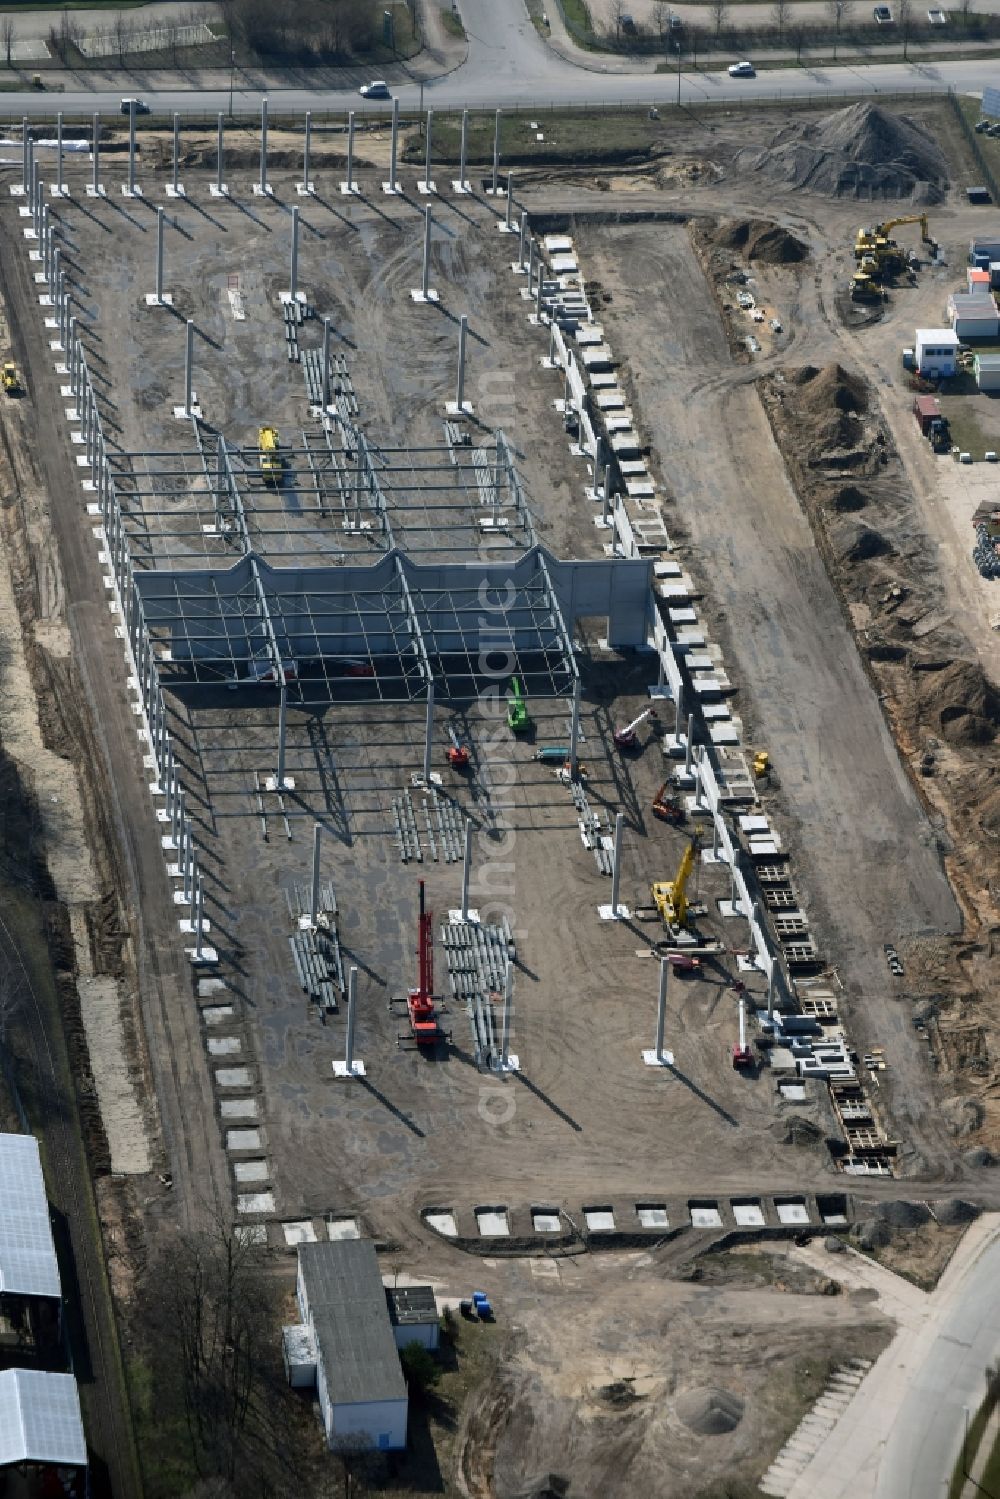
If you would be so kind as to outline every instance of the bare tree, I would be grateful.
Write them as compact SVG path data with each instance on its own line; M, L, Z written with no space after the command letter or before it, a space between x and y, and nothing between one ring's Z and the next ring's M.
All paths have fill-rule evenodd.
M728 5L727 0L711 0L709 8L714 25L715 35L719 36L724 26L728 11Z
M116 15L112 24L113 28L112 33L114 37L119 63L123 66L132 40L133 28L131 23L124 13L119 11Z
M665 47L665 42L670 30L671 4L670 0L653 0L653 17L661 47Z
M844 21L849 20L852 8L852 0L827 0L827 9L835 28L834 62L837 58L841 32Z
M624 10L624 0L610 0L610 18L614 28L616 40L620 40Z
M2 45L7 66L11 67L13 45L15 34L15 26L13 17L8 13L4 13L0 21L0 45Z
M903 61L907 60L908 47L913 23L913 17L912 0L898 0L898 23L903 44Z
M772 19L778 33L779 43L782 38L789 16L789 0L774 0L772 8Z

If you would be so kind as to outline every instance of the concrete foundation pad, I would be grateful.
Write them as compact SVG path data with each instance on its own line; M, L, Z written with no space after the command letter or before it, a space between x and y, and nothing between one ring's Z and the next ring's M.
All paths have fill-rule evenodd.
M173 304L172 294L164 293L162 297L157 297L156 293L146 294L145 301L148 307L162 306L170 308Z
M193 965L213 965L219 962L219 956L217 950L206 944L203 944L200 951L196 948L189 948L185 950L187 955Z
M469 195L472 191L471 184L467 181L453 180L451 185L453 193L457 195Z
M166 186L165 190L167 198L174 199L185 199L187 195L184 186L178 183L176 189L172 183Z
M61 186L57 184L52 184L50 188L50 196L54 198L67 198L71 197L68 187L64 184Z
M506 221L499 221L496 226L498 231L505 234L512 234L518 232L517 227L512 224L507 225Z
M190 920L180 920L179 925L182 933L186 935L198 935L196 924ZM203 935L211 930L211 923L208 918L202 917L200 923L201 934Z
M92 198L107 198L107 193L103 184L98 184L96 187L92 184L88 184L85 190L86 196Z
M473 406L471 402L467 401L462 401L461 406L456 402L451 401L446 403L445 408L446 415L453 419L460 420L473 415Z
M295 787L295 783L294 778L286 777L280 781L277 776L270 776L265 779L264 784L266 789L271 792L293 791Z
M615 909L610 903L598 906L598 913L601 920L606 921L629 920L631 915L629 908L620 903Z
M360 1227L356 1218L348 1218L346 1219L330 1219L326 1220L327 1239L331 1242L342 1242L348 1240L356 1240L361 1238Z
M273 198L274 194L273 187L269 184L262 185L258 182L253 185L253 196L258 197L262 197Z
M229 189L227 184L211 183L209 189L211 198L227 198L230 196Z
M647 1067L673 1067L674 1063L673 1053L665 1050L658 1054L655 1049L645 1049L642 1053L642 1060Z
M480 915L478 910L470 908L464 918L463 916L460 907L448 910L448 919L450 924L455 925L465 922L476 924L480 924Z
M296 195L302 197L308 197L313 195L315 190L315 185L313 181L304 181L296 184Z
M226 1131L226 1150L235 1152L261 1149L261 1131L257 1128L231 1128Z
M266 1160L261 1159L249 1161L237 1162L233 1163L233 1172L235 1180L240 1183L266 1182L270 1177L270 1169Z
M341 181L339 185L339 191L341 195L348 196L360 195L360 189L357 184L345 181Z
M275 1207L274 1196L272 1192L257 1192L259 1193L237 1194L237 1211L241 1213L266 1214L273 1214Z
M127 199L141 199L143 196L143 189L138 185L130 189L125 183L121 187L121 195Z
M493 1070L496 1074L501 1075L508 1073L516 1073L520 1071L520 1064L518 1055L512 1053L508 1053L506 1060L498 1059Z
M448 1211L426 1213L426 1221L433 1230L446 1237L458 1238L458 1233L454 1215Z
M384 194L391 195L402 195L402 188L396 184L386 181L381 184L381 189Z
M435 289L429 288L426 294L420 289L411 289L410 294L412 300L416 303L437 303L439 300L439 294Z
M364 1077L366 1074L364 1061L354 1059L348 1068L347 1060L334 1060L332 1066L334 1076L339 1079L349 1079L355 1077Z
M718 910L720 914L724 919L728 919L742 917L744 914L739 904L727 899L717 901Z
M417 182L417 190L419 194L425 196L432 195L436 195L437 191L436 183L432 180L423 180Z

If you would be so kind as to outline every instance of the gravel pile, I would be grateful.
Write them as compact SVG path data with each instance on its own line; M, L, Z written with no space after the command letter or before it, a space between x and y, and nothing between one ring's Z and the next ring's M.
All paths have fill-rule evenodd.
M901 200L917 205L936 204L944 200L948 184L948 171L944 155L930 134L909 118L891 114L871 103L860 103L816 119L802 119L779 131L765 150L745 150L736 157L740 173L756 172L784 190L804 190L829 197L852 198L864 201Z

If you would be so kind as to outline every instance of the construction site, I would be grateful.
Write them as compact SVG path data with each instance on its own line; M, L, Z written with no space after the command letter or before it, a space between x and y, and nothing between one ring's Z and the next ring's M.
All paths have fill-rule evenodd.
M941 320L973 235L994 228L996 211L967 203L968 147L945 103L679 116L662 151L597 168L518 163L529 120L497 121L491 159L466 151L468 120L387 116L378 129L261 118L208 131L168 120L13 125L0 217L3 537L0 631L9 687L0 740L34 822L75 994L75 1072L87 1076L87 1139L116 1315L127 1327L152 1242L211 1215L232 1222L291 1282L298 1244L361 1236L450 1305L483 1284L508 1332L447 1430L426 1419L438 1460L392 1470L375 1492L710 1494L724 1478L755 1486L828 1378L852 1389L889 1339L893 1311L855 1292L823 1241L852 1237L888 1266L932 1286L972 1216L997 1204L998 584L976 566L974 520L991 494L989 469L924 440L898 349Z

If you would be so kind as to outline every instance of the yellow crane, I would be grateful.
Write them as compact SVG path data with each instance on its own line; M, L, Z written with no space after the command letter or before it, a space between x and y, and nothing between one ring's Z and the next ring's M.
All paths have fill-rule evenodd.
M930 234L927 214L900 215L872 227L863 227L858 230L854 248L855 259L861 261L867 256L874 256L879 264L888 264L902 265L906 259L904 253L890 237L895 228L910 224L920 224L922 242L933 245L934 241Z
M674 880L652 883L651 890L653 898L664 924L671 928L686 926L688 907L686 891L700 845L700 839L693 837L683 855Z

